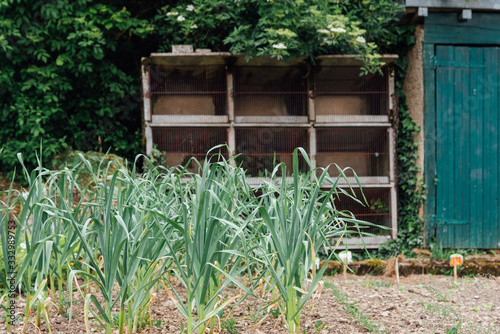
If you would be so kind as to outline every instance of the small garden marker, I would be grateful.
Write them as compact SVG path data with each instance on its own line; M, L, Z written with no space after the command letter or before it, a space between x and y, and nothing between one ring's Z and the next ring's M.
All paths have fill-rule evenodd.
M397 282L398 286L400 284L399 273L399 257L396 257L395 270Z
M453 265L454 269L454 280L456 283L457 279L457 266L462 266L463 260L463 256L459 254L452 254L450 257L450 265Z
M344 281L346 278L346 265L352 262L352 253L349 251L343 251L339 253L339 257L343 263L343 271Z

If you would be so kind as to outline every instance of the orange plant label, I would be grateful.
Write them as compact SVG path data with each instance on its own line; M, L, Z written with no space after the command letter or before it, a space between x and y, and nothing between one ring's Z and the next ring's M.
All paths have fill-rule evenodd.
M454 254L450 256L450 265L455 266L461 266L463 262L463 258L462 255L456 254Z

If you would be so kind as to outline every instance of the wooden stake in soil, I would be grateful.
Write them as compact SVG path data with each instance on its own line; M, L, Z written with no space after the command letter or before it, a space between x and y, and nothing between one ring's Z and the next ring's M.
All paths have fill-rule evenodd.
M343 263L343 272L344 280L346 280L346 273L347 267L346 265L352 262L352 253L349 251L343 251L339 253L339 257Z
M450 265L453 265L454 269L454 281L456 284L457 278L457 266L461 266L463 262L463 256L459 254L452 254L450 257Z
M399 261L398 257L396 257L395 270L397 282L398 286L400 284L399 273Z

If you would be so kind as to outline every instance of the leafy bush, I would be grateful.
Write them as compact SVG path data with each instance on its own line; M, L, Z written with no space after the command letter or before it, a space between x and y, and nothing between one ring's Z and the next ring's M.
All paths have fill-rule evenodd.
M401 7L395 2L391 0L376 1L372 0L356 1L345 0L332 2L307 0L291 1L244 0L238 1L222 1L208 2L203 0L181 1L173 7L165 6L156 18L155 23L162 37L161 51L169 51L173 44L191 44L199 48L209 47L215 50L230 51L234 53L242 52L249 56L268 56L288 59L304 55L312 58L320 54L359 54L365 63L364 72L375 72L381 65L379 52L397 40L395 22Z
M4 144L4 150L0 156L0 163L5 171L11 171L17 162L15 154L22 151L28 168L33 168L36 164L34 149L43 141L43 160L47 166L52 156L67 147L71 147L87 151L113 147L113 151L132 156L140 150L140 144L139 81L119 68L116 53L120 43L126 42L125 37L135 36L144 37L153 30L147 21L133 18L125 8L121 10L105 4L87 0L68 1L53 0L49 1L3 1L0 6L0 121L0 139Z

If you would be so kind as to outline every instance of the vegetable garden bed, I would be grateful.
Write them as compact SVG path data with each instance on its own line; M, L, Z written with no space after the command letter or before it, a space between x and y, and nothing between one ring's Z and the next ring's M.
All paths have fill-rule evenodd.
M481 276L459 278L455 285L451 276L417 275L402 278L398 286L394 278L382 277L348 275L345 281L341 274L331 277L325 277L325 286L318 298L310 299L302 316L302 333L324 334L329 333L450 333L457 327L457 333L500 333L500 281L491 276L487 277ZM270 309L267 317L257 328L253 329L267 312L258 310L259 301L251 297L237 307L230 305L217 322L217 333L239 334L248 333L287 333L283 323L276 315L275 309ZM181 323L185 324L185 318L180 314L164 289L160 288L156 293L156 297L150 308L150 320L140 329L140 333L181 333ZM75 298L74 313L69 330L67 315L59 315L56 308L52 306L49 313L53 333L86 333L83 312L83 300ZM103 333L106 332L92 316L89 320L90 333ZM39 334L39 330L31 323L27 328L27 333ZM21 322L14 326L13 333L21 333ZM43 333L47 333L47 326L43 322L40 328ZM5 333L5 324L0 322L0 332ZM25 299L21 296L18 306L22 308ZM92 287L90 291L96 292L96 288ZM36 321L33 314L30 321Z
M310 165L306 152L300 148L293 151L292 173L287 173L285 164L276 165L269 180L254 190L247 182L244 170L235 166L233 159L220 154L224 147L219 146L212 149L203 163L193 160L187 163L196 165L197 173L188 172L185 167L153 168L138 177L134 165L131 170L118 166L112 161L93 164L81 154L76 155L74 167L51 171L40 166L32 172L24 171L30 190L26 194L9 189L1 206L2 218L0 233L2 256L5 269L0 270L0 283L5 292L0 305L12 321L22 318L24 332L30 324L29 315L35 314L35 326L40 327L44 322L51 333L49 310L52 304L62 308L69 302L68 317L74 312L74 293L78 292L86 326L91 316L110 334L118 323L118 333L136 333L150 315L150 308L156 297L151 293L162 284L185 321L185 329L188 334L216 330L218 318L233 303L242 303L250 296L260 301L260 309L276 308L277 315L290 333L300 333L302 312L327 267L317 270L315 264L319 249L333 238L348 237L370 223L359 221L350 213L337 208L339 192L358 201L353 190L336 187L340 179L347 179L343 170L334 165L323 169L318 177L316 169L304 174L299 167L299 155ZM16 308L15 293L22 293L27 300L22 310ZM22 209L12 221L11 212L18 205ZM337 169L337 179L330 177L329 167ZM230 288L239 289L239 293L232 296L227 295ZM285 175L291 175L292 182L286 182ZM84 166L86 177L80 177ZM331 251L329 259L338 255ZM259 297L255 291L263 289ZM98 287L91 293L90 286Z
M319 249L334 239L349 238L369 224L355 219L352 214L337 207L339 193L358 201L352 190L336 187L339 179L345 179L344 170L338 169L338 179L333 179L326 168L318 178L316 171L301 174L298 167L298 152L307 157L299 148L294 154L291 183L277 176L279 170L287 167L283 164L275 168L270 180L255 190L248 185L244 172L220 155L198 165L199 173L189 173L181 167L169 169L153 168L141 177L123 168L111 170L112 162L94 166L80 154L76 158L76 167L53 171L40 167L31 173L25 171L30 191L23 193L10 189L2 195L0 239L4 267L0 268L1 308L13 323L1 322L0 332L27 333L181 333L251 333L351 333L389 330L390 325L382 322L378 313L373 315L352 303L348 284L393 287L390 283L368 283L352 278L344 282L334 277L334 285L321 278L329 266L315 267ZM77 171L83 165L87 170L87 182L81 182ZM485 309L492 309L497 306L485 293ZM369 264L382 271L384 262L374 259ZM491 297L498 291L498 282L492 279L491 283ZM334 249L327 260L338 259L338 251ZM498 318L492 317L490 322L498 326ZM326 189L321 186L326 182L332 185ZM447 326L458 323L442 322Z

